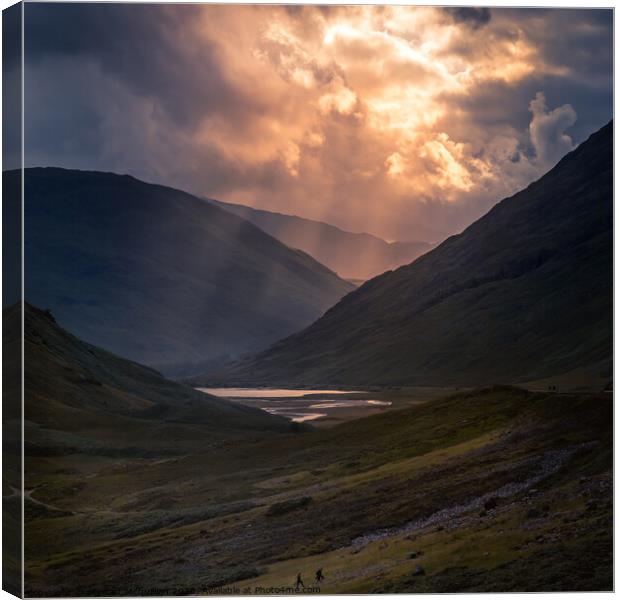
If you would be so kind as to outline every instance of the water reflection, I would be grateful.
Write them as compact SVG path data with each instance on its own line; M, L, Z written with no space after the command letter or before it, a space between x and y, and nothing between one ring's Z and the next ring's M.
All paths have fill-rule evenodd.
M196 388L200 391L214 395L227 398L280 398L303 397L309 395L340 395L353 393L353 391L346 390L342 390L286 389L258 388Z
M312 421L329 416L332 411L342 416L342 409L363 407L372 408L378 408L390 406L392 402L383 400L359 398L365 392L342 390L289 389L255 388L196 388L200 391L265 410L271 414L282 416L296 422ZM338 395L337 399L328 397Z
M350 399L352 400L338 401L334 401L332 402L328 401L316 404L311 404L308 408L338 408L360 406L389 406L393 403L389 401L373 400L360 400Z

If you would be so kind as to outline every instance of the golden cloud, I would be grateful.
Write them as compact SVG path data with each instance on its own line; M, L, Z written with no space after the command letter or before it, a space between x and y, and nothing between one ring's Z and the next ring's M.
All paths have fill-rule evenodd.
M328 11L306 7L295 14L280 7L204 7L199 31L205 39L216 43L229 78L257 104L256 113L242 128L219 117L207 119L200 132L201 142L215 145L221 153L245 166L279 162L284 173L307 184L307 189L316 190L317 183L307 178L319 172L324 192L326 178L347 179L333 170L336 163L361 177L374 180L379 195L408 194L454 202L481 183L496 178L497 164L516 151L518 137L503 133L499 138L485 140L485 155L475 155L475 147L462 140L452 139L443 124L455 112L454 98L463 97L491 81L514 85L534 73L558 71L558 67L547 65L521 28L506 20L474 31L448 17L443 10L429 7L337 7ZM268 203L274 203L273 190L266 190L244 201L264 201L266 191L272 195ZM360 144L368 150L363 160L352 149L352 144ZM313 194L314 216L320 216L320 202ZM348 155L334 158L335 151Z
M574 144L567 131L577 120L576 112L568 102L582 102L591 90L607 89L612 75L605 70L598 37L611 29L593 13L584 18L583 11L497 9L462 12L432 7L360 6L179 5L142 10L143 19L119 19L118 25L130 23L136 35L159 36L152 47L165 49L129 65L124 53L120 62L116 45L100 50L97 64L88 40L79 37L73 44L86 44L87 67L75 68L66 57L58 58L54 73L78 88L106 90L88 103L89 109L102 112L92 119L110 131L103 143L104 168L121 170L222 199L325 220L350 229L369 230L391 238L436 239L470 222L494 202L536 178ZM56 88L47 64L29 66L28 72L50 96Z

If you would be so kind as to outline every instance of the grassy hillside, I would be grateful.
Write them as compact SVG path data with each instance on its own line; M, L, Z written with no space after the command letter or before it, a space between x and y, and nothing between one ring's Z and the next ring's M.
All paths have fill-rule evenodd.
M464 393L322 430L216 445L198 443L189 429L183 434L184 454L176 457L45 455L29 456L26 541L27 593L32 596L154 594L205 594L220 585L230 585L242 593L257 588L291 588L299 571L307 586L312 586L314 572L321 567L326 578L319 587L323 593L605 590L612 588L612 395L536 394L513 388L500 387Z
M245 437L261 431L287 431L290 425L285 419L273 417L267 413L201 393L187 386L166 379L154 370L126 360L81 341L58 326L52 314L25 304L25 393L26 447L30 455L78 453L107 456L135 452L139 455L163 452L182 453L184 430L203 437L203 443L224 438ZM19 311L10 315L19 324Z
M346 297L308 328L222 374L221 379L238 383L363 385L368 384L464 385L531 381L580 371L584 379L602 387L611 375L612 337L612 182L613 128L611 122L563 159L555 168L524 190L496 205L487 215L409 265L373 279Z
M96 518L85 529L101 527L99 534L115 537L120 530L151 527L135 521L136 513L128 513L126 518L110 518L116 511L114 498L123 497L124 484L114 481L114 472L124 472L128 463L148 466L173 465L187 455L242 442L247 444L291 432L290 422L262 411L225 401L164 378L154 370L126 360L79 340L58 326L51 313L26 304L24 319L25 402L24 411L26 554L30 556L40 550L39 543L33 543L32 532L42 525L43 548L50 543L72 548L72 541L62 527L66 520L86 515L89 509L61 507L57 500L67 495L72 496L90 484L100 485L106 502L99 507L105 516L102 522ZM157 502L143 514L150 519L167 523L194 522L219 511L211 508L168 513L163 508L168 502L165 492ZM8 471L3 482L4 514L9 519L13 508L21 514L20 479ZM20 414L10 411L5 415L5 451L21 450L20 427L10 427L20 423ZM5 342L9 349L20 337L21 311L14 307L5 312ZM221 509L223 513L238 510L228 506ZM101 477L89 482L94 472Z
M187 374L250 351L255 351L309 324L354 287L309 256L288 247L241 218L178 190L147 184L133 178L106 173L37 168L25 170L26 298L35 305L51 309L60 323L81 338L127 358L177 374ZM19 185L19 172L9 172L5 178L7 187Z
M251 222L290 247L301 249L346 279L364 281L382 273L408 263L431 249L435 245L424 241L389 242L368 233L353 233L323 222L301 218L297 216L256 209L246 206L210 200L225 209Z

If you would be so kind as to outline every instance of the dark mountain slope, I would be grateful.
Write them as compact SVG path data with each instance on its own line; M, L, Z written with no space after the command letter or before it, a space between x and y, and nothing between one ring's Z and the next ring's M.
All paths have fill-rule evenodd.
M209 200L227 210L242 217L289 246L303 250L344 278L356 280L366 280L386 271L408 263L433 248L434 244L419 241L405 242L389 242L368 233L353 233L323 222L303 218L296 216L256 209L246 206Z
M314 324L224 374L234 382L365 384L413 383L422 384L479 384L489 382L529 381L583 368L602 377L610 374L612 350L612 181L613 131L611 122L566 157L551 171L524 190L496 205L488 214L413 263L373 279L341 301Z
M98 440L106 445L147 446L144 438L158 438L167 427L200 426L204 434L222 437L235 431L262 430L284 431L290 428L287 420L274 417L262 411L229 402L197 391L187 386L166 379L154 370L121 358L81 341L58 326L52 314L25 304L25 416L28 428L27 444L31 450L42 439L58 441L64 439L64 446L72 446L87 439ZM7 319L20 323L20 311L12 310Z
M127 358L160 368L169 373L187 374L193 364L205 364L257 350L309 324L354 287L302 252L291 249L246 221L190 195L170 188L144 183L133 178L106 173L34 168L25 172L26 277L26 297L32 303L52 310L61 324L81 338ZM18 185L19 172L11 172L7 178L9 184Z

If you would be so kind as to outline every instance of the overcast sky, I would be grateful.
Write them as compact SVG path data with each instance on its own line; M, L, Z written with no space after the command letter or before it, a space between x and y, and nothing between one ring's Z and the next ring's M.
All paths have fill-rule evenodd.
M317 7L26 3L25 8L26 88L26 166L56 166L113 171L216 198L323 220L351 230L368 231L390 239L435 241L462 229L498 201L530 183L612 117L612 10L512 9L401 7Z

